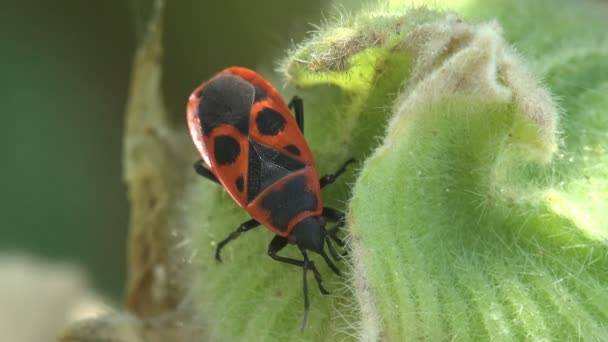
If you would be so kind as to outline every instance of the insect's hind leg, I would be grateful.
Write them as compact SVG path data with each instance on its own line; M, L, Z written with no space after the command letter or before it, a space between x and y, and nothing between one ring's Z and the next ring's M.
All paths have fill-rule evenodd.
M356 160L352 158L350 158L333 174L329 174L324 176L319 179L320 185L321 188L326 187L325 186L333 183L339 176L345 172L348 165L355 162Z
M235 239L242 233L257 227L261 224L253 218L241 224L237 229L232 232L226 238L219 242L216 249L215 258L218 262L222 262L221 255L221 251L226 244ZM205 167L203 160L199 160L194 163L194 168L197 173L202 176L218 184L221 184L217 178L210 170Z
M218 184L220 184L219 180L217 178L205 165L203 160L198 160L193 165L196 172L198 174Z
M288 105L289 108L294 110L295 118L299 128L302 133L304 133L304 113L303 102L301 98L296 95L295 97L294 95Z
M250 230L259 226L261 224L254 219L250 219L242 224L217 245L216 251L215 258L218 262L222 262L221 255L221 250L226 244L235 239L242 233Z

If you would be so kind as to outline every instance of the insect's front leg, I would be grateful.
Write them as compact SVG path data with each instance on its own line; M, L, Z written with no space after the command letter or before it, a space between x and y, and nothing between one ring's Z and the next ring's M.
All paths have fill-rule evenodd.
M336 222L336 225L332 228L327 230L327 236L332 239L327 239L328 248L334 259L339 260L343 256L347 255L346 251L341 255L338 254L331 243L331 240L336 242L340 247L345 248L346 244L339 238L337 236L338 231L344 226L345 222L345 214L338 210L331 208L327 207L323 207L322 216L326 218L327 220L332 222Z
M302 267L304 266L304 262L299 260L283 257L276 254L283 249L287 245L288 241L284 238L277 235L273 239L270 243L268 247L268 255L274 260L297 266ZM316 268L312 261L308 264L308 268L312 270L320 291L323 294L329 294L322 285L322 279L320 274Z
M329 221L337 223L335 226L327 231L327 233L340 247L344 247L344 242L339 239L336 235L339 230L344 226L345 220L345 214L339 210L327 207L323 207L322 217L323 216Z

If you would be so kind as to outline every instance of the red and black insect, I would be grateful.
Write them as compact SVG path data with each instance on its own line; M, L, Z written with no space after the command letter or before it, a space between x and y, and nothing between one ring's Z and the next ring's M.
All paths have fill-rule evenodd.
M353 159L347 160L336 173L319 178L316 171L313 156L303 135L304 118L302 100L295 95L288 106L273 86L260 75L246 68L232 67L220 72L197 88L190 96L187 108L187 119L192 140L203 159L194 164L196 172L202 176L222 185L238 205L246 210L253 218L243 223L226 238L218 244L215 257L219 262L221 250L226 244L248 230L263 225L276 234L268 246L268 256L278 261L303 267L305 315L303 325L305 324L309 306L307 280L307 270L312 270L321 293L327 294L321 283L321 276L307 254L308 250L319 253L334 273L341 274L325 252L325 244L335 261L342 259L331 243L332 239L343 247L342 242L334 234L344 223L344 214L340 211L322 206L320 189L331 183L344 172ZM303 255L303 261L277 255L288 243L295 244ZM336 227L328 231L324 229L326 219L337 223ZM295 120L290 111L291 107L295 113Z

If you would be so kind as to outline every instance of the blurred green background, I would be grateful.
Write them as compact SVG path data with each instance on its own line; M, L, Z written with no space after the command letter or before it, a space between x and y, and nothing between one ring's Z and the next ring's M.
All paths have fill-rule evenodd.
M123 117L133 55L150 5L149 1L128 1L26 0L18 2L4 2L0 14L0 128L1 188L0 207L0 255L13 252L25 253L52 260L75 262L87 269L96 290L116 300L121 299L125 277L125 250L128 215L128 206L121 165ZM324 0L300 1L268 0L249 1L235 0L216 1L169 1L166 8L164 89L166 103L178 122L185 127L184 112L187 96L202 80L230 65L271 68L277 57L294 42L300 41L312 27L308 23L319 23Z

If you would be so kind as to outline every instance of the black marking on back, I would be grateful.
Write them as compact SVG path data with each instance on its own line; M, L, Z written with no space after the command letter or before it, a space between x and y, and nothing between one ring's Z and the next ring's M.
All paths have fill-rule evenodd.
M306 164L292 158L265 146L254 141L250 141L249 153L248 176L248 202L250 202L262 191L280 179L294 171L305 168Z
M236 181L235 185L236 184L237 189L239 192L243 192L244 188L244 179L243 175L241 175L237 177Z
M296 216L302 212L307 211L314 211L317 207L317 198L315 193L306 189L306 178L302 175L290 180L281 188L276 191L267 194L261 201L261 206L270 212L270 222L277 228L283 231L287 230L289 222Z
M258 195L260 191L261 179L261 161L259 156L256 151L252 148L251 143L249 147L248 164L248 174L247 195L247 199L248 203L252 202L254 198Z
M217 163L222 166L227 165L234 163L237 159L240 153L240 146L237 140L230 136L226 135L219 135L214 140L214 157Z
M258 129L262 134L266 135L275 136L285 128L286 121L281 114L270 108L266 107L257 113L256 122Z
M260 88L256 86L254 86L255 90L254 103L256 103L267 98L267 93L265 92Z
M249 120L251 107L254 99L255 88L248 82L239 77L232 75L222 75L208 82L199 93L200 101L198 109L198 113L204 135L208 136L213 129L223 124L228 124L234 126L244 135L248 135L249 129Z
M301 153L300 149L295 145L291 144L286 146L285 145L284 149L293 154L299 156Z

